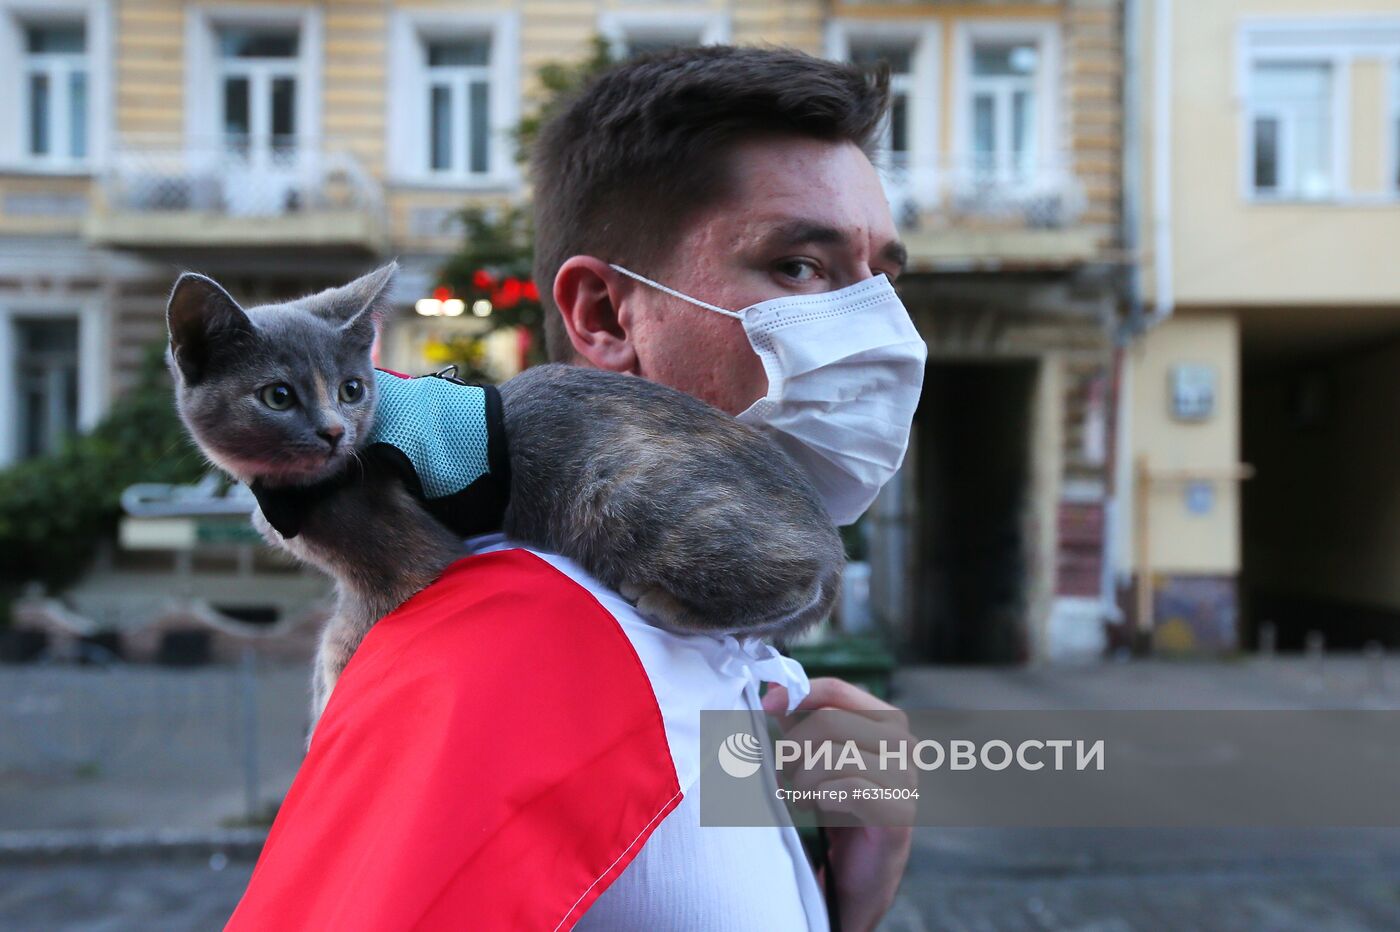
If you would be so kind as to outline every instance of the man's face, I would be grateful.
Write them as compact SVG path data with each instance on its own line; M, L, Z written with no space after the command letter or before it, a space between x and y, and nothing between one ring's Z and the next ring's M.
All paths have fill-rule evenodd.
M698 213L683 233L664 267L633 270L705 302L736 311L771 298L837 290L884 272L892 281L902 271L905 256L878 175L867 157L853 144L777 137L743 144L730 151L733 196ZM767 378L739 320L702 309L639 283L629 281L623 297L634 317L631 333L639 375L678 388L734 415L767 393Z

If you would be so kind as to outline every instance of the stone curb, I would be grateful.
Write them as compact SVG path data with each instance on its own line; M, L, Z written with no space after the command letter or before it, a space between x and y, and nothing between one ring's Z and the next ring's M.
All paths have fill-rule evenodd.
M229 860L255 860L267 836L267 830L262 828L243 829L189 830L156 830L142 829L120 830L0 831L0 864L20 864L59 861L121 860L126 859L157 860L165 859L176 860L205 859L221 855Z

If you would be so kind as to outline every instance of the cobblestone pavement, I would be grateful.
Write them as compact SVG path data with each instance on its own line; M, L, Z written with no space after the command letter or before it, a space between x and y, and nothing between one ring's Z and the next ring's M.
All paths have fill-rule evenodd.
M132 865L101 862L33 865L0 865L0 929L22 932L58 930L89 932L195 932L221 929L245 887L252 870L251 863L224 864L219 870L206 863L147 863Z
M883 932L938 930L1075 930L1079 932L1280 930L1400 930L1400 830L1239 831L926 829L917 830L912 864ZM1095 707L1207 708L1400 707L1400 670L1356 660L1332 660L1321 670L1303 661L1218 664L1152 663L1006 671L921 669L901 673L897 699L907 707L1018 708ZM252 869L247 861L107 861L0 864L0 930L217 930L234 907ZM295 729L301 713L301 680L292 678L267 697L274 714L285 715L289 760L295 761ZM138 810L136 802L112 800L123 824ZM77 795L91 818L98 818L97 795ZM0 810L14 820L26 801L11 798ZM161 789L142 788L151 805ZM61 796L43 805L61 813ZM684 928L661 921L656 928Z
M1400 929L1400 830L1358 829L1300 830L1017 830L920 828L899 900L883 925L882 932L921 932L925 930L1077 930L1081 932L1170 932L1174 930L1308 932ZM1176 709L1400 708L1400 661L1353 658L1330 658L1322 664L1298 658L1222 663L1113 663L1080 668L1031 668L1015 670L917 669L901 672L896 699L905 708L1139 708Z

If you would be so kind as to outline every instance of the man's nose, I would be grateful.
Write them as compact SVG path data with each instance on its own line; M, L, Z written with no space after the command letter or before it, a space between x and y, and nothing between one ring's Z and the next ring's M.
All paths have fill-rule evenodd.
M336 449L345 432L344 426L336 424L322 427L317 430L317 435L327 442L332 453Z

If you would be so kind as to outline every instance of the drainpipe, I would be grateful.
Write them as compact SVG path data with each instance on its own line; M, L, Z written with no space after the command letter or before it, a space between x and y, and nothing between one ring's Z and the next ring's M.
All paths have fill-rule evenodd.
M1123 25L1122 136L1120 237L1124 253L1129 259L1124 278L1127 319L1116 328L1115 341L1117 347L1126 346L1135 334L1143 330L1142 272L1140 227L1141 221L1142 173L1141 67L1142 33L1142 0L1125 0Z
M1172 158L1173 6L1172 0L1156 0L1154 28L1153 157L1154 265L1156 272L1155 304L1153 314L1147 325L1148 330L1170 317L1174 309L1174 268L1172 246Z
M1120 238L1123 253L1130 258L1122 279L1127 314L1115 329L1110 381L1111 404L1108 414L1113 423L1104 506L1104 531L1102 544L1100 588L1101 615L1106 621L1119 622L1124 618L1117 597L1119 579L1131 570L1131 558L1124 559L1122 542L1130 539L1132 515L1122 502L1133 502L1133 475L1124 464L1131 462L1131 357L1128 351L1133 339L1147 329L1142 291L1141 206L1143 191L1142 96L1143 0L1125 0L1123 21L1122 140Z
M1117 366L1116 424L1112 486L1110 531L1105 536L1105 564L1114 563L1112 570L1105 569L1103 584L1107 618L1122 618L1117 606L1115 577L1132 575L1134 556L1124 544L1131 539L1136 518L1132 505L1137 493L1131 432L1132 355L1129 351L1130 344L1170 317L1174 310L1174 265L1172 231L1173 0L1154 0L1152 31L1152 254L1156 274L1152 315L1144 313L1142 283L1142 243L1139 234L1144 155L1141 147L1143 106L1141 53L1145 50L1143 0L1124 0L1124 79L1123 242L1132 263L1128 273L1128 319L1121 329L1115 350Z

